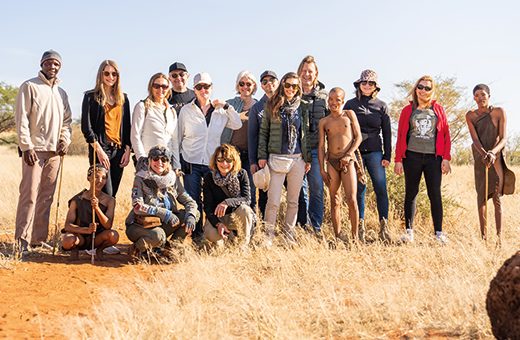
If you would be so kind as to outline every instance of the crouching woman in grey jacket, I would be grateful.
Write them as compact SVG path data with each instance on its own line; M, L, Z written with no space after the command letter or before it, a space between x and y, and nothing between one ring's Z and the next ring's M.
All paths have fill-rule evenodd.
M183 239L194 230L199 215L196 202L189 196L173 170L170 161L170 150L165 146L159 145L150 149L147 159L138 163L132 191L132 203L133 207L126 220L126 235L133 243L129 253L134 256L139 252L144 253L154 247L163 247L170 236L172 240ZM177 202L184 206L185 210L178 210Z

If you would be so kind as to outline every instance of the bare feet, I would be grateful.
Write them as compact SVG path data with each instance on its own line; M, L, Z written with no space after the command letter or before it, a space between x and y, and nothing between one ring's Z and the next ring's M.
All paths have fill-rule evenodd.
M70 256L69 261L78 261L79 259L79 251L78 247L74 247L70 249L71 252Z
M99 247L96 249L96 253L95 257L97 261L106 261L105 257L104 259L103 250L106 248Z

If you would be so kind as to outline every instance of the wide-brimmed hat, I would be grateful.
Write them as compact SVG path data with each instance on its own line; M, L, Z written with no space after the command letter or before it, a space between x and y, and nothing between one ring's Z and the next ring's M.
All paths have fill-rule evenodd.
M254 184L257 188L262 190L264 191L268 191L269 187L270 179L270 174L268 165L266 164L264 168L258 171L252 175Z
M360 82L367 81L374 81L376 84L376 90L379 92L381 90L378 83L378 76L376 72L368 69L362 72L359 79L353 83L356 88L358 87Z

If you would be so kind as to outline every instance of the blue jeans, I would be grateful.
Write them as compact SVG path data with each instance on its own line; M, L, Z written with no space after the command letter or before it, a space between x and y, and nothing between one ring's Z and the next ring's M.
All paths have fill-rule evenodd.
M381 152L368 152L370 153L361 154L364 166L370 176L376 196L377 207L379 218L379 220L388 219L389 201L387 192L385 167L381 165L383 153ZM365 208L365 201L366 185L358 181L357 200L359 211L359 218L364 220Z
M191 233L193 238L202 237L203 233L203 227L202 229L203 221L203 215L201 194L202 192L202 181L205 175L211 171L208 166L197 164L192 164L192 170L191 174L187 174L183 176L184 186L188 194L196 201L201 218L200 218L196 225L195 231Z
M305 175L299 200L298 222L303 226L308 224L307 211L312 226L315 231L321 231L321 227L323 219L324 206L323 199L324 184L319 170L318 151L313 149L312 152L312 162L310 171ZM309 193L310 197L308 200L307 189Z

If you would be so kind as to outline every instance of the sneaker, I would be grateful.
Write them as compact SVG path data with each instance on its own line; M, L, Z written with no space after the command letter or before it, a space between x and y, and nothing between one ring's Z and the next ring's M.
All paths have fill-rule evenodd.
M406 234L402 236L401 240L404 242L413 242L414 240L414 234L413 229L406 229Z
M19 250L22 255L26 255L30 253L29 252L27 245L21 245L19 249Z
M46 250L52 250L53 248L53 247L45 242L40 243L42 244L36 245L31 245L30 247L34 249L40 248Z
M446 233L441 231L437 231L435 237L435 241L443 245L447 243L448 243L448 241L446 237Z
M112 246L105 248L103 251L103 253L109 255L114 255L119 254L122 252L119 249L113 246Z
M162 248L158 247L154 247L151 249L151 253L155 256L157 257L161 256L162 252L163 252Z

